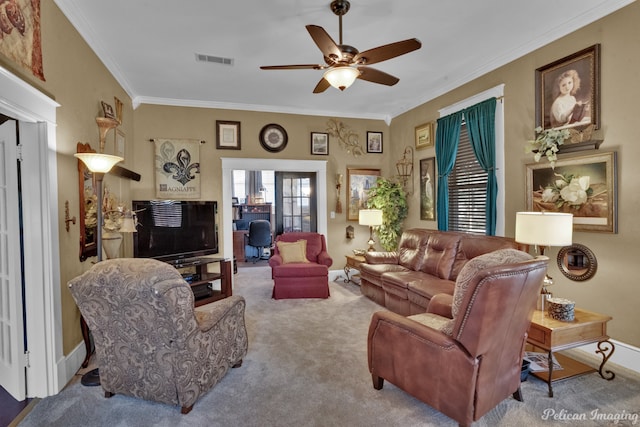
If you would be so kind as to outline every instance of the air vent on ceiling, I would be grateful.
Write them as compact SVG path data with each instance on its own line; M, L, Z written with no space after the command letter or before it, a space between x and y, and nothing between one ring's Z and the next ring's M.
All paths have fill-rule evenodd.
M234 60L231 58L227 58L215 56L196 53L196 61L199 62L204 62L215 63L225 65L233 66Z

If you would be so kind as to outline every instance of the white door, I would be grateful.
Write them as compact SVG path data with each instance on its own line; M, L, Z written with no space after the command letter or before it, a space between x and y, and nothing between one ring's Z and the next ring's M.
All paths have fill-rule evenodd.
M0 384L18 401L25 400L26 394L25 365L23 331L22 286L20 252L21 248L20 235L17 153L16 138L16 121L10 120L0 125Z

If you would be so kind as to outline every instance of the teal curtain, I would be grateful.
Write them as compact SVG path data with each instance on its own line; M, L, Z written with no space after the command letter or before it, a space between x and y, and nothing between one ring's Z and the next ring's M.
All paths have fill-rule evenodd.
M437 125L435 145L436 151L436 159L438 171L437 198L437 204L436 208L437 212L438 230L448 230L448 177L455 164L455 159L459 140L461 124L463 112L461 111L441 118L437 120Z
M471 143L476 158L479 164L488 176L486 191L487 195L485 210L486 220L486 235L495 235L496 221L497 179L495 172L495 119L496 99L492 98L463 110Z

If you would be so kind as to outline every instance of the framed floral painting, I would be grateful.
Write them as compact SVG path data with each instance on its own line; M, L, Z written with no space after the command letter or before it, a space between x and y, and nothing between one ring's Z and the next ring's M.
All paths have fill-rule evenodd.
M617 233L617 179L616 152L605 152L601 153L557 160L554 170L549 163L526 164L526 194L527 210L534 211L564 212L573 214L574 231L592 231Z

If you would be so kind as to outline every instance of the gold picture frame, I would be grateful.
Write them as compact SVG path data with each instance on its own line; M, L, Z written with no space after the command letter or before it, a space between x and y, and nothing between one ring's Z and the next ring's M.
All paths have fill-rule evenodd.
M415 149L422 149L434 146L434 141L435 137L434 132L435 124L433 121L417 126L415 129Z
M347 168L347 184L348 182L347 195L348 204L347 213L347 221L357 221L359 217L359 209L367 209L367 195L368 189L376 186L377 179L381 176L381 169Z
M559 159L553 169L548 162L526 164L526 205L528 211L541 211L573 213L574 231L588 231L617 233L617 180L616 151Z

